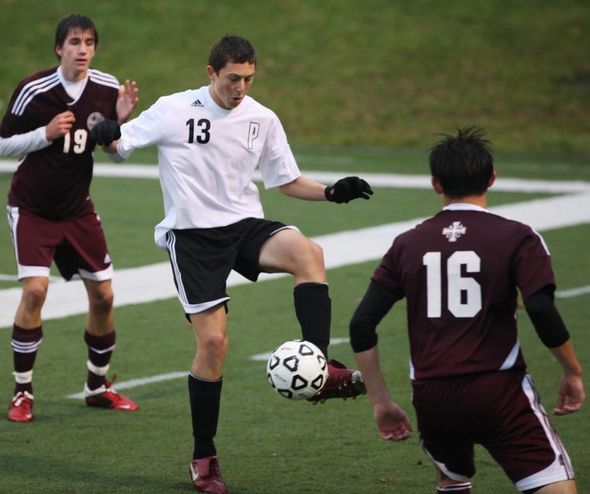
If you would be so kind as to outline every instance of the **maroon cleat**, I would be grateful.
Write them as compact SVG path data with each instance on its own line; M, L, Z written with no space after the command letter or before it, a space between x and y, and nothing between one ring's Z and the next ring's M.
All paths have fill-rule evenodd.
M366 394L366 389L359 370L351 369L346 368L343 364L335 360L328 361L328 377L325 384L320 391L307 400L315 403L323 403L328 399L339 398L344 399L351 398L355 398L359 395Z
M26 391L20 391L14 396L10 403L7 417L9 421L24 423L33 421L33 410L32 412L34 396Z
M94 390L90 390L86 383L84 387L85 401L88 406L112 409L120 411L136 411L139 407L134 401L127 397L116 392L112 387L112 382L107 382L107 383Z
M197 492L212 494L226 494L227 491L225 483L221 475L219 464L216 456L209 456L211 457L200 458L192 461L189 465L189 471L191 478L191 480Z

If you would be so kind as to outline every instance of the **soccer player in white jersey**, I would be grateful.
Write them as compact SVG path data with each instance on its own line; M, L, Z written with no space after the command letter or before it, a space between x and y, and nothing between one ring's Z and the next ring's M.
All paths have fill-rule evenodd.
M474 444L481 444L502 468L518 490L526 494L575 494L574 474L568 454L550 423L527 370L517 333L517 289L521 292L524 306L540 338L563 367L555 415L578 412L585 399L582 370L567 329L554 303L555 279L548 250L541 236L527 225L493 214L487 210L487 191L495 179L492 156L481 129L467 128L445 137L433 147L430 156L433 189L443 198L443 210L396 238L371 278L371 282L350 323L351 343L364 378L380 436L387 440L405 440L411 435L411 426L404 412L392 400L381 371L376 328L397 300L405 298L411 359L412 401L415 409L422 447L434 464L437 477L437 493L470 494L474 467Z
M54 50L61 63L56 67L33 74L21 81L13 93L0 127L0 155L13 155L21 157L9 190L7 214L13 242L19 278L22 284L22 297L16 311L12 336L15 384L14 395L9 406L8 419L17 422L30 422L33 418L33 365L43 337L41 312L49 286L50 265L54 261L64 279L82 278L88 296L89 308L84 336L88 349L88 378L84 387L87 405L131 412L138 408L133 401L115 391L106 377L116 340L111 280L113 271L103 230L89 195L93 169L93 154L96 144L90 137L90 128L101 119L127 120L137 103L137 89L134 82L119 83L115 77L90 67L98 42L98 34L92 19L75 13L61 20L56 29Z
M255 169L260 171L265 188L277 187L286 195L301 199L342 203L358 198L368 199L372 193L370 186L358 177L346 177L328 187L301 175L280 121L274 113L247 95L253 81L256 67L256 53L249 41L237 36L225 36L212 46L207 69L210 85L160 98L151 108L120 128L115 122L104 121L93 129L93 136L116 158L126 159L134 149L155 145L158 149L159 170L166 217L155 228L155 242L169 253L179 298L187 318L191 321L196 339L196 354L188 377L194 440L193 460L190 465L191 479L198 492L225 493L226 487L219 470L214 442L217 427L224 360L228 343L226 280L232 268L254 282L261 272L287 272L294 276L294 303L303 338L314 343L327 355L330 333L331 308L322 250L296 228L264 218L258 190L253 181ZM349 398L365 392L360 374L333 360L329 364L329 377L322 391L309 400L319 402L332 398Z

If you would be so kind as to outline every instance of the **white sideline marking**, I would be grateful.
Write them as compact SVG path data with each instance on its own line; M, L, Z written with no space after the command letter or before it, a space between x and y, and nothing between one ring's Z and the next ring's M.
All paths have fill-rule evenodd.
M493 185L493 190L531 193L536 192L561 194L590 192L590 183L582 181L535 180L531 179L503 178L499 177ZM430 176L421 175L369 173L359 170L357 171L345 171L346 175L354 175L363 176L373 187L407 188L416 189L430 189ZM158 165L95 163L93 172L94 176L103 177L159 179ZM324 183L331 183L342 177L344 172L301 171L306 176ZM0 173L13 173L17 167L17 162L8 160L0 160ZM255 177L260 182L260 173Z
M188 371L182 371L180 372L172 372L153 376L145 378L141 378L118 382L115 386L116 390L129 389L154 383L167 381L177 379L186 378L188 374ZM266 361L272 352L273 351L266 352L251 356L249 359L255 361ZM349 339L347 338L333 338L329 341L331 346L348 343ZM66 395L67 398L80 400L84 399L84 392L74 393L75 394Z
M15 273L14 275L10 274L0 274L0 281L18 281L18 277Z
M590 222L590 183L579 181L551 181L499 178L494 185L493 190L508 191L576 194L569 197L560 197L507 205L490 209L495 213L527 223L539 231L576 225ZM411 228L425 218L413 220L313 238L324 248L327 269L378 259L382 256L398 234ZM176 297L176 293L167 262L136 268L117 270L113 282L116 295L115 305L118 307L134 303L142 303ZM87 301L80 282L66 283L60 280L52 285L44 312L44 319L52 319L87 312ZM359 173L375 187L385 187L430 189L430 178L426 176L371 174ZM152 165L126 165L96 164L94 170L95 176L157 179L158 168ZM12 324L12 313L20 297L20 288L0 290L0 327L6 327ZM186 372L174 372L117 383L117 389L128 389L157 382L181 378L187 376ZM322 182L332 182L341 177L343 173L321 172L303 172L306 176ZM557 292L558 297L571 297L590 292L590 286ZM13 172L16 168L16 163L0 159L0 172ZM248 282L233 272L228 281L228 287ZM253 360L266 360L269 352L249 357ZM334 338L330 344L346 343L347 338ZM261 275L261 281L286 275ZM76 399L83 399L83 392L67 396Z
M248 360L257 361L267 361L270 356L273 350L261 353L250 356ZM331 338L330 342L330 346L334 346L350 342L349 341L349 338L342 338Z
M188 375L188 371L181 372L172 372L153 376L145 378L141 378L118 382L115 386L116 390L129 389L149 384L182 378L186 378ZM67 398L76 399L84 399L84 391L79 393L71 394L66 396Z
M129 389L149 384L187 377L188 371L181 371L156 375L151 377L135 379L118 382L116 386L117 390L125 389ZM561 298L568 298L578 296L583 294L590 293L590 285L578 288L556 292L556 297ZM266 361L272 353L272 349L271 351L255 354L249 357L249 360L256 361ZM349 338L338 337L330 339L330 346L334 346L347 343L349 342ZM84 399L84 392L72 394L66 396L67 398L76 399Z
M556 292L556 298L570 298L579 296L585 294L590 293L590 285L586 285L588 286L584 286L567 290L561 290Z
M381 259L397 235L413 227L426 218L418 218L412 220L326 235L318 236L313 238L324 250L326 268L331 269ZM539 231L590 223L590 193L555 197L505 205L490 209L492 212L527 223ZM176 293L168 261L134 268L115 270L113 281L116 307L174 298ZM86 313L88 303L81 281L65 282L61 280L51 284L44 307L43 316L45 320ZM20 299L21 293L20 287L0 290L0 328L12 326L14 311ZM233 271L228 279L228 286L235 286L250 282ZM281 274L264 274L259 277L260 281L286 276Z

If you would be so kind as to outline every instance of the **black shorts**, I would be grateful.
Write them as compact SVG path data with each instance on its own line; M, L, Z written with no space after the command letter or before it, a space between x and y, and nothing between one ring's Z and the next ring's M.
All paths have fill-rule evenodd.
M178 296L186 314L198 313L225 302L230 298L226 291L227 279L232 269L252 281L256 281L261 271L259 264L260 251L264 242L276 232L290 227L280 222L254 218L248 218L230 225L213 228L172 230L167 233L167 246Z
M518 490L523 491L574 477L569 457L551 424L536 392L530 376L521 371L513 370L447 379L413 382L413 403L417 413L418 427L424 450L442 472L451 479L459 481L470 479L475 474L474 457L474 444L480 444L486 449L514 483Z

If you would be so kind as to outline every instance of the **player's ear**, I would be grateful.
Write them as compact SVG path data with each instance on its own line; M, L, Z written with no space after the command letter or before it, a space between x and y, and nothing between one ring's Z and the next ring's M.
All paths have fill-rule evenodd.
M488 181L488 188L489 188L494 184L496 177L496 172L494 171L493 170Z
M436 177L431 177L431 183L434 190L438 195L442 195L443 193L443 189L439 181Z
M208 65L207 68L207 74L210 80L213 81L216 75L217 75L214 69L211 65Z

